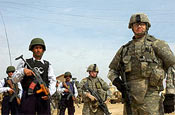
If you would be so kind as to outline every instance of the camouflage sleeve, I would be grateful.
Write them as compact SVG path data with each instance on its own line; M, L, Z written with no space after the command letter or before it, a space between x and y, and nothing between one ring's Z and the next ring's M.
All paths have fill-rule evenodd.
M106 91L109 89L109 85L101 78L99 78L100 81L102 85L103 90Z
M119 67L121 59L121 52L123 49L123 47L121 47L116 54L113 59L109 66L110 69L107 76L108 76L108 77L111 81L111 82L115 81L113 80L119 76L119 72L117 71L119 71Z
M166 80L166 94L175 94L175 65L170 67L169 67Z
M110 69L107 76L111 81L113 83L114 80L118 77L119 77L119 74L115 71L116 70Z
M157 40L153 42L153 45L152 45L155 52L158 57L163 61L164 67L167 71L169 67L174 65L175 63L175 55L174 57L173 53L168 45L165 41L159 40Z
M121 47L116 54L113 59L109 66L109 68L114 70L117 71L118 69L119 63L120 65L121 56L121 52L123 48L124 47Z
M83 78L85 79L82 79L77 88L78 92L78 94L82 96L84 94L83 85L87 82L87 78Z

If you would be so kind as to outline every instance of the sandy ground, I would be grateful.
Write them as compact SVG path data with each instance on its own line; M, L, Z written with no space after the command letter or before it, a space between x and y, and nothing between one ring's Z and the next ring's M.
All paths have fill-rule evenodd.
M121 104L109 104L107 105L109 110L112 114L113 115L122 115L123 111L122 113L123 109L123 105ZM82 109L83 105L82 103L79 109L76 105L76 110L75 115L82 115Z
M122 115L123 107L123 105L121 104L108 104L108 108L109 110L112 114L113 115ZM82 115L82 112L83 104L78 105L80 106L79 108L76 104L75 107L75 115ZM69 115L67 113L67 109L66 111L66 114L64 115ZM56 113L55 111L53 115L56 115Z
M116 104L109 104L107 105L109 110L112 114L113 115L124 115L122 114L123 112L123 104L118 103ZM81 104L79 108L75 105L76 108L75 115L82 115L82 110L83 104ZM164 114L167 115L175 115L175 113L170 113L172 114ZM65 115L69 115L67 113L67 110ZM57 114L52 114L55 115Z

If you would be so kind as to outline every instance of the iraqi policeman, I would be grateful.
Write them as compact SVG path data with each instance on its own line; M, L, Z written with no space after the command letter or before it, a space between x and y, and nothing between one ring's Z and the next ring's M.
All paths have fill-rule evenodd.
M4 115L9 115L11 112L11 115L18 115L19 113L20 100L22 92L22 88L20 83L17 83L15 84L11 82L12 76L15 71L15 67L13 66L8 66L6 70L6 72L8 76L8 77L1 80L0 81L0 93L3 93L3 98L2 103L1 114ZM18 94L17 95L17 97L13 98L15 94L14 93Z
M78 95L77 88L74 82L75 81L71 81L72 75L70 72L65 72L64 77L65 78L65 82L63 82L59 85L58 90L59 91L61 92L61 98L59 107L60 111L60 114L58 115L65 115L66 108L68 108L68 115L74 115L75 111L75 109L74 102L76 98Z
M92 64L88 67L87 71L89 74L89 76L81 80L80 84L78 86L78 90L82 98L83 98L84 104L82 112L82 115L104 115L104 113L98 105L97 99L89 92L84 89L83 87L87 82L89 87L89 88L93 89L92 90L97 92L99 96L104 100L102 101L106 101L107 95L107 91L109 88L108 84L102 79L103 78L98 77L98 74L99 70L96 64Z
M33 114L31 115L40 114L45 114L50 115L51 113L50 104L50 100L47 95L45 95L42 91L41 93L37 93L37 89L38 90L41 88L39 84L36 80L34 74L34 73L27 65L27 64L22 61L18 64L17 70L14 74L13 82L21 82L22 88L23 88L23 92L21 101L21 105L20 114ZM42 57L44 53L46 50L46 46L44 40L40 38L35 38L31 40L29 47L29 52L30 50L33 54L33 57L28 59L26 59L26 61L30 66L36 70L37 70L45 84L46 84L46 87L49 91L51 96L56 90L56 78L54 74L52 66L49 61L44 60Z
M158 39L153 36L148 34L148 31L151 26L151 24L146 14L142 13L136 13L131 16L128 28L132 30L134 35L131 41L121 47L116 54L109 66L110 70L109 69L108 77L112 82L121 92L125 92L127 88L123 85L123 79L125 75L126 81L125 79L127 85L129 89L129 93L131 98L130 107L132 115L159 115L160 106L159 105L161 98L160 93L163 89L163 80L167 74L166 93L165 98L169 97L169 102L173 103L174 98L175 90L173 82L172 83L175 70L175 57L166 42ZM173 111L168 109L175 106L166 103L164 107L165 112L169 112ZM128 109L125 105L124 114L130 114L126 112ZM125 104L126 106L126 96L125 99Z

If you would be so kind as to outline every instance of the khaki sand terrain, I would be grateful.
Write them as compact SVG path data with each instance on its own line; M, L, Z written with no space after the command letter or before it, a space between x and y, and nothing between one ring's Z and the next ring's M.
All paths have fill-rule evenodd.
M123 104L118 103L116 104L108 104L109 111L113 114L111 115L124 115L122 114L123 112ZM83 104L81 104L79 108L75 105L76 109L75 115L82 115L82 110ZM168 115L175 115L175 113L170 113L172 114L165 114ZM69 115L67 113L67 110L65 115ZM55 113L54 115L56 115Z
M113 115L122 115L123 107L123 105L121 104L108 104L108 108L109 110L112 114ZM75 115L82 115L82 110L83 104L81 104L80 108L77 108L76 106L76 110Z
M123 107L123 105L121 104L108 104L109 111L113 114L111 115L122 115ZM76 104L75 106L76 111L75 109L75 115L82 115L82 112L83 104L78 105L81 107L78 108ZM67 109L66 111L66 114L64 115L69 115L67 113ZM52 115L56 115L56 111L55 113Z

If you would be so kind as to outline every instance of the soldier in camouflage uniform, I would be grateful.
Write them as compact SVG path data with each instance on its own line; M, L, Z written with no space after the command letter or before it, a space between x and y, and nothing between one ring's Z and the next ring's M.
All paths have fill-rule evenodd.
M84 83L88 83L89 88L90 88L98 93L104 101L106 101L107 91L109 88L108 84L99 77L97 76L99 71L97 66L95 65L97 64L93 64L88 67L87 72L89 72L89 76L83 79L82 80L79 85L78 88L78 90L83 99L84 103L83 109L82 111L82 115L104 115L104 113L98 106L98 102L97 102L95 97L93 96L82 87L86 84Z
M167 94L168 95L174 96L175 92L173 81L174 72L175 68L175 57L169 47L168 44L161 40L155 38L155 37L148 34L148 31L151 26L150 22L146 14L142 13L132 14L129 24L129 29L132 29L134 35L131 41L121 47L116 54L109 66L110 69L108 74L108 78L112 81L113 85L118 86L121 80L121 70L124 70L126 77L127 84L129 88L129 92L131 95L131 105L132 115L160 115L160 110L159 112L160 107L159 103L162 102L161 99L160 93L163 89L163 80L167 72L170 71L167 77L166 88L166 93L165 98ZM124 90L124 88L120 86L120 91ZM127 114L125 109L123 114ZM170 99L173 102L174 97Z

